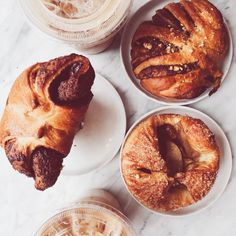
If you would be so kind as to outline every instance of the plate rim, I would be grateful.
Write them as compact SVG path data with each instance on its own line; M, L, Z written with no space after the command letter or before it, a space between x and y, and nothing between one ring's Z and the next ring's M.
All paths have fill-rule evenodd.
M111 82L99 73L96 72L96 75L95 80L97 79L102 80L113 89L113 91L119 101L120 105L121 110L122 108L122 113L120 113L122 116L123 122L122 120L123 126L123 130L121 131L119 131L123 134L121 135L118 147L112 149L115 149L111 152L114 153L114 154L110 156L107 160L102 163L95 168L93 168L88 171L84 171L81 173L80 173L77 171L73 171L70 173L67 171L63 170L63 169L67 168L64 166L63 168L61 172L61 176L67 177L68 176L83 176L92 173L101 169L112 161L119 152L125 136L127 128L127 117L124 104L119 93L118 92ZM69 154L65 157L68 158Z
M126 134L120 149L119 161L120 173L122 181L125 186L126 189L130 195L138 204L140 206L144 208L150 212L155 214L158 215L170 217L184 217L194 215L199 213L207 209L217 202L217 200L222 196L226 189L229 183L232 174L233 162L232 150L230 142L221 126L210 116L203 112L197 109L190 107L186 106L174 105L170 105L168 106L164 106L153 109L148 112L144 114L134 122L126 133ZM137 125L148 117L152 115L160 113L160 112L165 110L167 109L180 110L186 112L187 116L189 111L189 113L195 113L207 118L220 132L220 136L224 139L226 143L226 147L225 147L229 153L228 161L229 167L228 171L227 176L225 179L225 183L221 190L217 193L215 198L204 206L201 207L197 209L193 209L193 211L191 212L183 213L179 214L174 211L172 212L166 212L156 211L152 209L151 209L144 205L132 194L127 185L124 178L122 171L122 154L124 146L128 137L133 130ZM186 207L190 207L200 202L200 201L204 199L204 198L199 201L195 203L188 206Z
M157 4L157 5L169 0L161 0L161 2L149 1L140 6L130 17L125 26L122 33L120 47L120 60L124 73L125 71L125 76L128 80L130 84L144 96L150 100L162 105L169 106L175 106L188 105L196 103L201 101L209 97L209 93L206 92L195 98L185 100L175 101L176 102L170 101L165 101L160 97L153 95L149 92L144 89L141 89L141 85L136 84L133 80L132 76L130 76L126 68L125 58L126 58L124 54L124 47L127 33L131 37L131 36L128 32L129 27L133 24L132 23L137 21L136 19L140 13L144 9L150 5ZM227 31L229 35L229 45L228 54L229 60L226 66L225 65L226 69L223 76L222 77L221 82L221 86L228 75L232 65L234 52L234 45L233 40L232 33L228 24L221 11ZM129 54L128 63L130 67L130 52ZM136 76L134 79L137 80Z

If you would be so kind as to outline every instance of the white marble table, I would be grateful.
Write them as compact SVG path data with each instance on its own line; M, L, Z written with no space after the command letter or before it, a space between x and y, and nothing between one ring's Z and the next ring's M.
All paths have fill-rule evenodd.
M184 236L209 236L236 235L235 229L236 217L236 176L234 167L229 185L220 199L211 207L195 215L178 218L173 218L152 214L138 205L130 196L125 189L120 176L117 156L102 169L93 173L82 176L60 176L55 186L44 192L39 192L33 188L33 181L18 173L13 170L1 149L0 168L0 236L29 236L38 228L39 224L47 218L58 209L77 199L81 192L89 188L104 188L112 192L122 204L125 213L130 219L140 236ZM74 50L49 39L31 27L28 23L14 0L0 0L0 86L4 88L24 69L35 62L45 60L73 52ZM120 65L120 58L119 54L120 36L115 41L109 49L101 54L90 56L91 62L97 71L112 82L120 94L125 105L129 126L139 117L147 111L159 106L140 95L129 83ZM236 72L235 57L230 72L217 94L200 102L193 106L212 116L222 127L230 140L234 155L236 151L236 81L233 80ZM229 23L234 39L236 36L236 18L235 14L236 0L213 0L223 13ZM133 11L147 1L144 0L134 0Z

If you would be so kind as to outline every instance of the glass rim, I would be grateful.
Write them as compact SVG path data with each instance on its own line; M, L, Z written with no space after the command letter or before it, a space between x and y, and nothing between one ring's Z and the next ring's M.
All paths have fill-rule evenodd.
M57 16L56 14L51 13L52 17L51 19L47 18L49 10L45 11L45 7L41 2L40 5L42 5L39 10L34 9L36 5L39 5L39 0L36 2L32 2L28 0L18 0L23 11L26 16L30 22L42 32L49 36L53 38L64 42L91 45L100 41L106 40L106 37L108 40L110 36L115 34L123 27L127 20L132 4L133 0L120 0L114 9L106 16L111 16L100 21L95 18L91 21L80 24L77 19L69 19ZM125 6L121 3L126 2ZM119 17L117 17L117 12L119 13ZM57 27L59 23L60 27ZM62 21L57 21L60 19ZM52 23L54 21L55 25Z
M34 234L34 236L40 236L47 228L51 223L55 222L64 216L69 216L77 211L85 209L87 209L97 212L95 211L100 211L105 214L107 214L113 217L118 221L120 221L124 229L132 236L136 236L135 230L134 229L130 221L121 211L106 203L95 200L78 200L80 201L63 208L46 220L43 221L43 222L38 229ZM87 214L83 214L83 215L86 219Z

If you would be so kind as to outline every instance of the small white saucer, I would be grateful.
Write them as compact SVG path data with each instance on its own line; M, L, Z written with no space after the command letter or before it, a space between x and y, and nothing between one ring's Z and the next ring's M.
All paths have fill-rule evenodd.
M94 96L91 102L88 110L86 114L83 128L76 135L70 152L63 162L64 167L61 174L70 175L76 175L84 174L103 166L109 162L115 155L118 151L120 147L126 131L126 118L124 106L119 95L113 86L104 78L101 75L97 74L92 89Z
M226 136L220 126L211 118L207 115L195 109L189 107L179 106L168 106L166 107L162 107L151 111L143 116L137 121L134 123L127 133L121 148L120 157L120 171L121 169L122 151L127 138L132 131L137 125L148 117L152 115L159 114L175 114L186 115L190 116L194 118L201 119L209 128L214 134L221 153L220 164L219 170L214 184L209 193L200 201L194 204L176 211L172 212L160 212L154 211L146 207L139 202L132 194L129 190L123 178L123 180L125 185L127 189L137 202L141 205L147 209L153 211L151 212L157 213L162 215L175 216L182 216L192 214L200 211L208 207L214 203L222 194L226 187L230 178L232 167L232 154L230 145L228 140ZM122 170L121 173L122 176Z
M198 97L193 99L168 99L159 97L153 95L142 87L139 80L135 76L132 69L130 53L131 51L131 44L133 36L136 30L141 23L147 20L151 20L153 15L154 15L156 10L163 8L167 4L174 1L172 0L160 0L156 1L149 1L145 4L135 13L127 24L122 34L120 53L121 55L121 63L126 73L127 77L133 86L140 91L142 95L160 104L167 105L183 105L192 104L197 102L207 97L208 97L211 87ZM222 83L225 78L230 68L233 55L233 43L231 33L226 21L225 22L229 35L230 41L229 49L221 69L222 69L224 76L223 74Z

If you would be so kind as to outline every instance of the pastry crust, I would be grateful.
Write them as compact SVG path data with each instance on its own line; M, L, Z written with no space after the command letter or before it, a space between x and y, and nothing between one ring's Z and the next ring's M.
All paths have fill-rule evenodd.
M5 149L6 154L14 169L35 179L35 188L43 190L53 185L56 181L62 168L63 158L67 156L70 151L74 136L79 129L92 98L91 88L95 76L94 71L89 61L86 57L74 54L54 59L48 62L38 63L25 70L16 80L9 94L5 110L0 123L0 144Z
M137 200L150 209L158 211L173 211L192 204L203 198L210 190L215 180L219 165L220 153L213 134L205 124L200 120L185 116L173 114L163 114L161 115L154 115L141 122L129 135L122 151L122 173L127 186L130 191ZM171 142L178 152L175 151L173 158L168 160L168 153L171 147L166 145ZM176 156L180 155L181 152L181 159L176 162Z
M153 17L152 21L147 21L142 23L135 32L132 42L131 58L134 73L142 86L153 95L166 98L189 99L197 97L209 88L212 88L210 94L214 93L219 87L223 74L220 67L229 47L229 37L221 14L218 9L206 0L183 0L178 3L171 3L162 9L156 11L156 13Z

